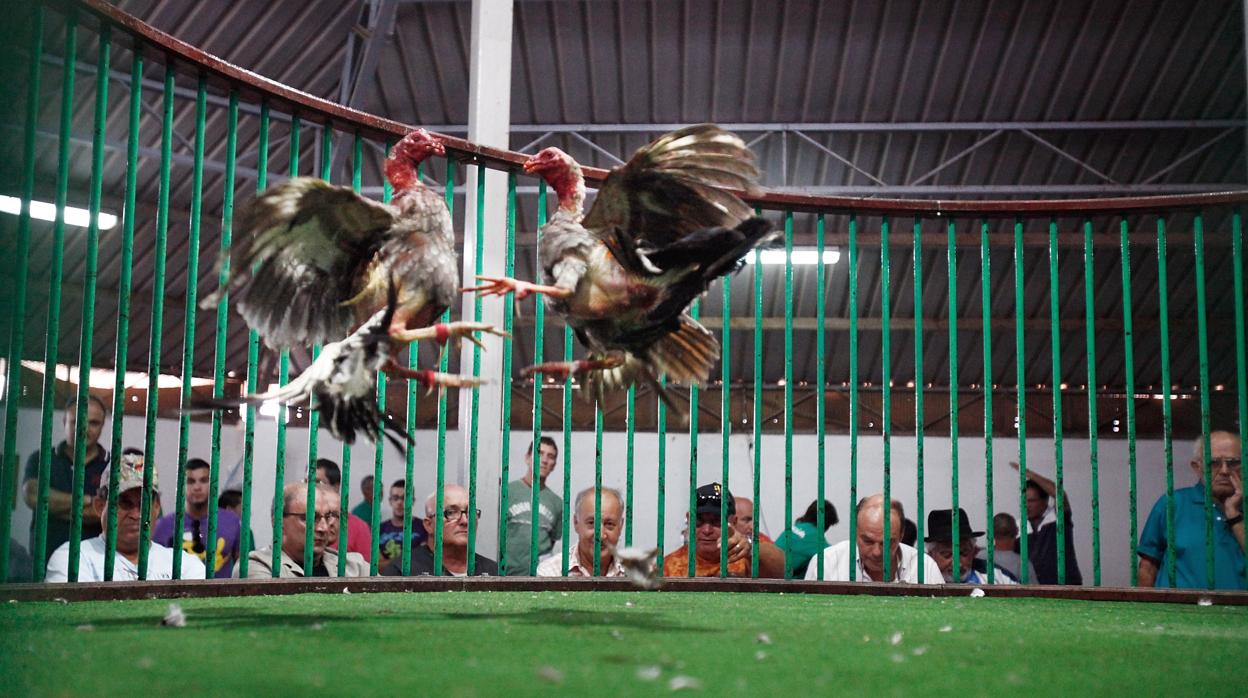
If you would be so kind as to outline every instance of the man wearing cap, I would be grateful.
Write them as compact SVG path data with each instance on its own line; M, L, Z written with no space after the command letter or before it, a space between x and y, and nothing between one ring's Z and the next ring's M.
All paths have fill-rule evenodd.
M955 582L980 585L989 583L986 562L975 558L979 549L975 539L983 535L982 531L973 531L966 512L959 507L958 548L956 553L953 547L952 509L931 510L928 515L926 545L926 551L939 567L943 580L947 583ZM1017 584L1011 574L994 564L993 584ZM954 578L953 561L956 554L959 561L959 580Z
M943 580L940 569L930 556L900 541L903 517L900 508L894 504L886 507L883 495L877 494L861 499L856 508L856 547L854 565L855 572L854 581L889 581L915 584L919 582L919 566L923 571L922 584L938 584ZM824 551L823 577L824 581L850 581L851 560L850 553L850 541L846 540L829 547ZM885 577L884 528L886 521L889 528L889 575ZM819 565L810 564L806 573L806 580L813 581L818 579Z
M113 580L139 580L140 536L144 457L140 454L125 454L118 465L117 525ZM181 554L181 579L205 579L205 566L196 556L151 542L148 551L146 580L168 580L173 578L173 555ZM106 543L105 533L81 541L77 582L104 582ZM54 551L48 563L45 582L67 582L68 576L70 542L65 542ZM105 469L92 502L93 514L101 529L106 529L108 522L109 471ZM153 492L151 518L158 517L159 511L157 473L152 472Z
M319 483L296 482L286 485L283 490L283 506L282 535L279 576L284 578L305 577L338 577L338 550L329 546L337 546L340 511L340 498L337 492ZM250 551L247 578L272 578L273 546L269 545L264 549ZM315 495L312 570L305 574L304 565L306 534L307 499L309 486L315 487ZM345 577L368 576L370 568L359 553L346 552ZM238 566L234 566L233 576L238 576Z
M747 577L751 575L751 540L737 532L734 497L718 483L710 483L696 489L696 524L692 540L695 546L695 576L704 577L719 576L722 535L720 524L721 503L726 495L728 522L728 576ZM782 578L784 574L784 554L773 543L759 540L759 577ZM688 577L688 546L683 545L664 558L664 577Z

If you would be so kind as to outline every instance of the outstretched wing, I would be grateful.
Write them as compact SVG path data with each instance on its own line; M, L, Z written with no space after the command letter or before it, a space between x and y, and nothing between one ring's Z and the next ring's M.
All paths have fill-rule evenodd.
M632 250L663 248L698 230L717 227L732 228L752 215L752 209L731 190L752 191L757 187L758 172L752 153L740 138L712 124L700 124L672 132L639 149L627 164L608 175L583 223L585 227L596 232L626 266L643 266Z
M274 347L322 342L345 335L354 326L354 310L343 304L357 294L362 275L372 257L388 237L397 215L393 208L362 196L345 187L334 186L316 178L298 177L268 189L251 204L241 218L242 239L230 264L234 275L229 288L244 319L264 337L267 344Z

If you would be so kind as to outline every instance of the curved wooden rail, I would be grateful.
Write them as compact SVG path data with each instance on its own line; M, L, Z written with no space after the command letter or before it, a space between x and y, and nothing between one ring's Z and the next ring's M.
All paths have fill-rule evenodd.
M1248 203L1248 189L1184 195L1053 200L926 200L820 196L790 193L764 192L754 195L741 194L745 201L765 209L823 213L852 212L881 215L984 217L1105 215L1166 211ZM81 8L172 58L187 72L207 75L211 81L267 101L271 105L283 105L306 120L327 124L337 129L381 137L400 137L416 127L346 107L292 88L232 64L158 30L103 0L75 0ZM517 152L477 144L462 138L439 134L449 152L459 161L484 164L505 170L519 170L528 156ZM584 167L585 178L591 183L603 181L609 170Z

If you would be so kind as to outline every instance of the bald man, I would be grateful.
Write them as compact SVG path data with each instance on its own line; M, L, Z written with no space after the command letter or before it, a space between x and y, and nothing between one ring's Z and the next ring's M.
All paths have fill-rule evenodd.
M436 491L428 496L425 502L425 515L422 524L428 537L421 543L413 542L409 572L413 575L430 575L434 574L437 517L443 519L442 564L441 576L467 576L468 570L469 517L479 519L480 509L470 510L468 491L460 485L448 484L444 486L442 509L438 511L436 505ZM473 576L498 576L498 570L494 561L480 554L475 554ZM384 575L402 575L401 554L380 571Z
M853 563L856 568L855 581L889 581L915 584L919 582L919 565L923 565L923 584L940 584L944 579L936 561L926 554L900 542L902 530L902 518L896 506L885 506L883 495L872 495L861 500L856 507L856 555ZM823 579L827 581L850 581L850 541L846 540L831 546L824 552ZM884 577L884 526L887 519L890 529L889 552L889 577ZM818 580L818 564L812 561L806 572L806 580Z
M1245 574L1241 444L1236 435L1226 431L1215 431L1210 434L1210 464L1213 524L1214 589L1243 589ZM1174 586L1182 588L1208 588L1206 560L1206 512L1204 478L1203 437L1195 440L1190 466L1196 477L1196 485L1174 490L1174 551L1176 560ZM1143 529L1138 549L1138 585L1144 587L1170 587L1171 583L1165 564L1168 543L1166 535L1166 497L1162 495L1154 505Z

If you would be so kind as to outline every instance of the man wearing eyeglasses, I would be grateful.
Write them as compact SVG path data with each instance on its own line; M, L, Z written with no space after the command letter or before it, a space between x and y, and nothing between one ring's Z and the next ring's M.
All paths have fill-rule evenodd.
M213 571L213 576L220 578L229 578L238 555L241 530L241 519L231 511L218 509L217 518L216 541L211 545L207 544L210 491L210 464L200 458L192 458L186 462L185 499L185 509L181 531L181 549L195 555ZM158 520L152 535L153 540L169 547L174 547L173 540L175 536L175 514L171 512Z
M434 575L436 520L441 517L443 527L441 576L468 576L468 566L469 516L479 519L481 510L470 511L468 491L459 485L449 484L444 486L442 510L437 512L436 492L429 495L425 503L425 516L422 522L426 538L423 544L413 544L410 562L410 574L415 575ZM498 576L498 570L495 561L476 553L473 576ZM402 575L401 556L397 556L380 572L384 575Z
M1213 526L1214 576L1213 589L1243 589L1245 575L1242 473L1240 439L1227 431L1215 431L1210 434L1210 462ZM1174 490L1174 539L1175 573L1174 586L1182 588L1207 588L1206 547L1206 513L1204 477L1203 439L1197 437L1190 465L1197 478L1197 485ZM1138 585L1144 587L1169 587L1171 582L1165 562L1167 549L1166 522L1166 498L1163 494L1154 505L1143 530L1139 544Z
M315 497L312 568L309 574L304 569L308 482L299 482L286 485L283 491L282 537L279 576L284 578L299 577L338 577L339 552L336 548L340 513L340 499L338 493L324 485L312 484L316 489ZM273 546L249 553L248 578L272 578ZM358 553L348 552L346 555L344 577L368 576L369 566Z

